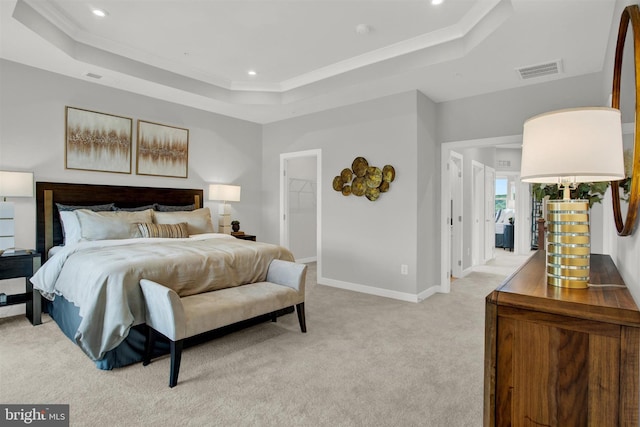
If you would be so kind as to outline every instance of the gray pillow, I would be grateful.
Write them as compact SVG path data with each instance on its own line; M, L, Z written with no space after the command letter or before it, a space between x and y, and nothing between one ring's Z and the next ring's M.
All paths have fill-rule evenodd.
M116 211L121 211L134 212L148 210L150 209L153 210L155 209L155 204L152 205L141 206L137 207L127 208L114 207L115 212Z
M186 205L182 206L176 206L168 205L156 204L155 209L156 211L161 212L168 212L189 211L194 211L196 208L195 204Z
M67 205L56 203L59 212L68 211L72 211L80 209L85 209L90 210L95 212L104 211L110 211L115 209L115 204L111 203L98 205L91 205L87 206L75 205Z

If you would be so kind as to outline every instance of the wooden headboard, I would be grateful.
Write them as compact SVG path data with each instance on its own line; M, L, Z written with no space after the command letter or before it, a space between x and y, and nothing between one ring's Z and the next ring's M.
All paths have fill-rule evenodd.
M47 258L47 254L50 248L63 243L63 235L58 210L55 204L59 203L67 205L91 205L113 203L122 208L129 208L150 205L154 203L169 205L186 205L195 203L198 208L203 207L203 189L188 189L166 188L119 186L44 182L36 182L36 245L37 251L41 254L43 263Z

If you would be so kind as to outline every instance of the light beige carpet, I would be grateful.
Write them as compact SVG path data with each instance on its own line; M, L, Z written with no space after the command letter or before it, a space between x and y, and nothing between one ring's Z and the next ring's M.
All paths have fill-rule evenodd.
M178 385L172 389L168 388L169 357L158 358L146 367L138 364L111 371L99 371L86 356L60 332L56 324L45 315L43 325L34 327L22 316L0 319L0 403L69 403L72 426L423 426L478 426L482 425L484 297L501 282L505 275L482 271L454 281L450 295L437 294L418 304L365 295L315 284L315 270L309 270L306 307L308 334L301 334L295 314L285 315L276 323L264 323L185 350ZM508 263L512 271L524 258L513 257Z

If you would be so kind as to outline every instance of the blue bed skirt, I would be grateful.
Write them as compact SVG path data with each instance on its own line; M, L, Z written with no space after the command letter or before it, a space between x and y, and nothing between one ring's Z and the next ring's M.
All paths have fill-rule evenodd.
M109 370L140 362L143 358L146 324L133 326L124 341L115 348L107 352L102 360L94 361L98 369ZM75 335L81 320L78 307L61 296L57 295L53 301L42 299L51 318L55 321L66 336L75 344ZM185 340L184 347L186 348L262 322L272 320L272 314L267 314L208 332ZM168 341L156 339L151 357L156 357L170 352ZM275 312L276 317L295 312L293 306Z
M104 370L108 370L136 363L141 362L143 356L145 337L145 325L137 325L130 329L129 334L123 342L115 348L107 352L102 360L95 361L97 368ZM81 320L79 313L79 308L61 296L56 296L54 301L47 301L48 312L51 318L55 321L66 336L75 344L75 335ZM157 339L154 350L154 354L163 354L169 352L169 344Z

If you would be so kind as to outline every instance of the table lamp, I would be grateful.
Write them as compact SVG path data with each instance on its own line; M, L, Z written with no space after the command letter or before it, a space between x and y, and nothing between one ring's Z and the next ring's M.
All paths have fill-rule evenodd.
M33 187L33 173L26 172L0 171L0 196L2 200L0 203L0 250L15 248L15 225L14 221L15 215L14 203L6 201L7 197L33 197L34 192Z
M218 232L221 233L230 234L231 230L230 207L226 202L236 202L240 201L241 187L235 185L213 184L209 184L209 195L208 199L211 201L223 201L219 206L219 211Z
M570 199L570 189L579 183L610 181L624 179L623 149L621 118L619 109L594 107L557 110L533 117L524 122L521 176L522 182L549 184L557 184L563 188L563 200L555 200L547 202L547 245L547 284L568 288L587 288L589 283L590 257L589 201Z

